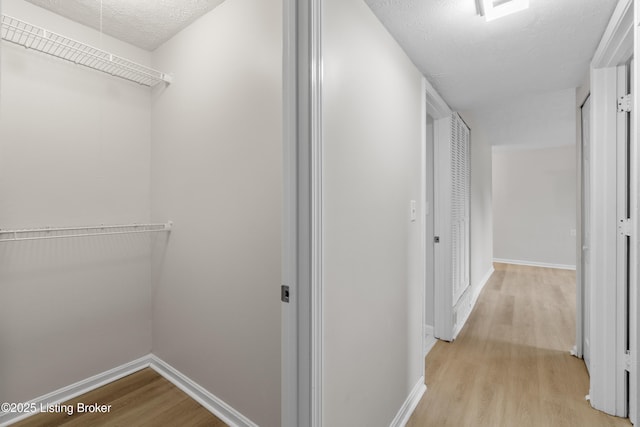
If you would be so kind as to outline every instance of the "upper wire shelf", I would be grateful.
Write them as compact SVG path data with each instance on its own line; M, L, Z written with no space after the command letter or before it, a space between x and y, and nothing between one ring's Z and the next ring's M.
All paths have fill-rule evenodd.
M151 87L161 82L171 83L172 76L136 63L102 50L20 20L11 16L2 14L1 38L12 43L41 52L121 78Z
M105 225L83 227L43 228L30 229L4 230L0 229L0 242L67 238L95 236L100 235L114 235L170 231L173 225L172 221L167 223L143 224Z

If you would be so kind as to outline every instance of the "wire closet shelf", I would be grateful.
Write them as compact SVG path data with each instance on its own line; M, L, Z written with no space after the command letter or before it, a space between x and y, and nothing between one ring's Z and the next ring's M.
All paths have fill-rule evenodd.
M173 225L172 221L166 223L136 224L114 225L105 225L82 227L42 228L11 230L4 230L0 229L0 242L9 242L35 240L70 238L94 236L162 232L170 232Z
M136 63L102 50L34 25L28 23L3 13L1 27L1 38L6 41L56 57L118 77L151 87L161 82L171 83L172 76Z

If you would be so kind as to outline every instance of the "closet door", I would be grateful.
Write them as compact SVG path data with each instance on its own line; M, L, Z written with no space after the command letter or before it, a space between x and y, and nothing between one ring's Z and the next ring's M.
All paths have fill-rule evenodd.
M435 217L436 230L435 249L436 260L435 311L435 334L437 338L448 341L453 340L463 325L470 311L470 296L468 291L470 282L470 130L456 113L449 118L440 120L437 124L439 136L436 148L435 198L436 202Z
M451 132L452 136L450 148L451 152L451 258L452 280L452 302L455 307L469 286L469 201L470 197L469 164L469 130L462 120L455 114L451 124Z

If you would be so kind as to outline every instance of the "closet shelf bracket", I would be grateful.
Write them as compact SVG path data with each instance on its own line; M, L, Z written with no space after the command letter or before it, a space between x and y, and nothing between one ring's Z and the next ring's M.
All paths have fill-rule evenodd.
M111 75L138 83L145 86L152 87L161 82L171 83L173 79L171 75L155 70L113 54L23 21L3 13L1 23L1 39L31 49Z

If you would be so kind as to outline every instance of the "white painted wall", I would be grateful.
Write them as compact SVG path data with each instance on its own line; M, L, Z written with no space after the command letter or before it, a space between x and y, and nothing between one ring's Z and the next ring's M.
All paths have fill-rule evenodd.
M146 88L3 42L1 63L0 114L0 229L52 226L73 226L148 222L150 218L150 91ZM149 236L127 235L0 244L0 401L17 402L26 401L148 354L151 349L150 261ZM148 53L105 36L101 40L97 32L18 0L3 0L3 12L105 48L144 63L151 61Z
M575 237L569 232L576 229L576 155L575 144L563 147L519 150L495 150L493 154L493 199L494 221L494 258L552 265L570 266L575 267L576 259Z
M500 151L502 158L511 156L518 157L517 151L530 149L537 152L541 149L573 145L576 137L575 89L571 88L501 101L480 109L464 112L463 116L472 127L472 150L483 147L480 151L472 152L472 214L476 219L477 227L472 226L472 252L476 243L483 242L484 248L477 248L472 256L472 276L474 269L474 258L479 254L493 253L493 258L575 266L575 237L570 235L570 229L575 229L575 176L563 183L572 186L572 190L565 186L557 197L570 198L561 207L554 205L553 215L560 215L557 221L550 217L546 222L550 228L540 230L535 241L523 241L527 233L514 234L514 227L530 231L533 227L527 221L539 221L539 216L528 211L516 218L510 216L528 208L535 209L549 204L548 197L538 189L512 189L519 198L526 198L529 207L511 207L507 200L511 200L512 195L505 196L496 202L494 193L492 202L490 186L502 185L496 181L498 175L503 180L505 166L510 162L504 161L493 165L493 185L490 177L492 173L491 146ZM543 175L543 165L533 164L533 158L526 164L527 170L539 178ZM575 174L575 158L569 159L567 163L557 167ZM487 235L489 222L493 222L493 236ZM550 245L548 239L554 239L553 246L557 249L548 251ZM486 245L493 241L493 249L488 252ZM553 237L546 234L551 229L556 233ZM511 229L507 229L506 219L512 224ZM478 176L484 176L483 185L478 180ZM514 186L516 182L508 182L504 184ZM526 185L526 181L520 180L519 184ZM481 274L482 267L474 274ZM555 178L547 176L547 181ZM566 207L571 202L571 208Z
M152 211L154 220L171 219L176 223L165 253L157 253L162 273L153 290L153 352L262 427L280 426L280 307L279 292L281 272L282 88L282 9L280 0L228 0L154 51L154 66L175 73L175 82L161 93L155 94L152 110Z
M324 73L323 107L324 133L324 230L325 244L324 261L325 301L324 424L328 426L388 426L423 373L422 334L422 308L424 292L421 264L421 222L409 222L409 203L413 198L421 207L421 145L422 134L421 75L362 0L326 0L324 4L323 27Z

